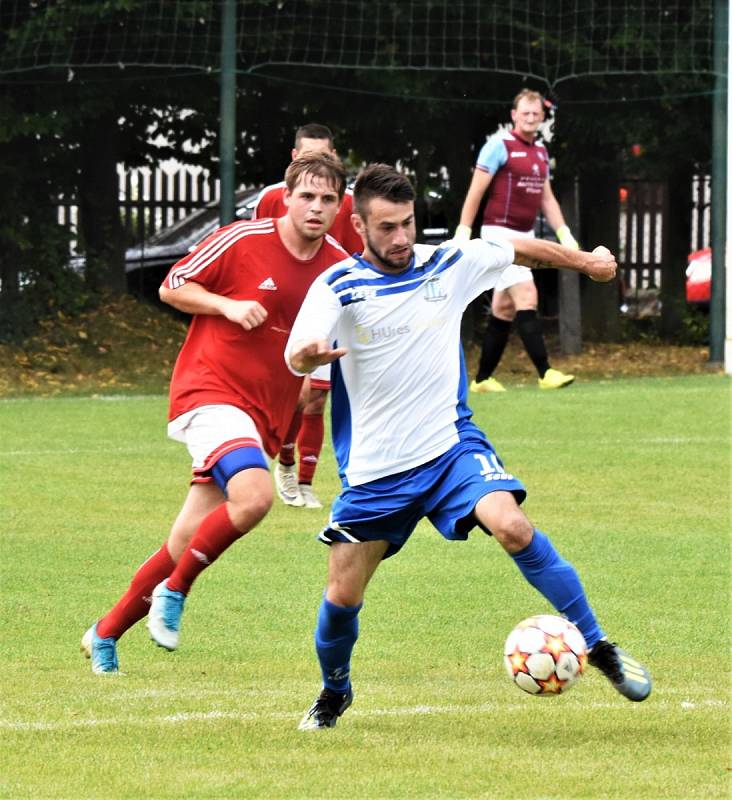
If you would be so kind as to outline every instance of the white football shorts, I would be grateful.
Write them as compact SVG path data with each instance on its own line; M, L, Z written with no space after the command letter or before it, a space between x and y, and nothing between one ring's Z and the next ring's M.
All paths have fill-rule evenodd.
M263 448L261 437L252 418L242 410L230 405L222 404L203 405L185 413L169 422L167 431L169 437L186 445L192 460L194 474L207 470L220 458L227 453L240 447L259 447L269 465L269 460Z

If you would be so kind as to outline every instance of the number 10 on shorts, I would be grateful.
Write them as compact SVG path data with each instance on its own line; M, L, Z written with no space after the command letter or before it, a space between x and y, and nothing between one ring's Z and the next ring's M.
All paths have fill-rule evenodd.
M480 474L483 476L485 481L514 480L514 476L505 472L504 468L494 452L487 456L481 453L475 453L474 458L479 461L481 468Z

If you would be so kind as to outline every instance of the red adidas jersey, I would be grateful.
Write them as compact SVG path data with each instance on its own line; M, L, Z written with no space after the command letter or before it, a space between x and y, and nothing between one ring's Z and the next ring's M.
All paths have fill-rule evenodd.
M338 213L329 231L330 235L346 250L349 255L363 250L363 244L350 219L353 212L353 197L350 191L346 190ZM283 198L286 184L282 182L266 187L261 191L254 209L253 215L255 219L268 217L277 218L285 215L287 211Z
M242 409L253 418L262 437L265 450L272 456L277 453L294 415L302 380L290 372L284 360L284 350L293 322L311 283L324 270L346 257L346 253L331 236L326 236L317 254L308 261L297 260L286 248L277 230L276 220L263 219L255 221L237 221L216 231L170 269L163 286L174 289L192 280L213 293L237 300L256 300L268 311L268 317L263 324L249 331L219 315L194 315L174 368L170 388L169 420L173 420L185 412L207 404L228 404Z

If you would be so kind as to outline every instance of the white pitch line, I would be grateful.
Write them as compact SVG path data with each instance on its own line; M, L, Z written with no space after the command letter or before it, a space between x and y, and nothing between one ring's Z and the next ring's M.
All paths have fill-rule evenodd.
M188 712L144 718L135 717L68 720L53 722L0 720L0 729L23 731L55 731L112 726L146 726L200 722L204 723L224 720L245 721L260 720L294 720L300 717L304 711L293 712L213 711ZM527 704L500 704L494 703L471 706L449 705L440 706L420 705L410 707L362 710L356 709L349 712L349 716L366 717L390 717L423 716L447 714L480 714L499 711L503 713L527 710ZM651 702L649 706L677 707L683 710L692 710L702 708L726 708L728 704L722 700L704 700L699 702L684 701L679 703L664 701ZM583 704L572 708L599 710L621 710L629 707L619 701L602 703Z
M70 395L60 396L51 396L29 397L25 396L0 398L0 405L5 404L12 404L53 402L55 404L61 403L92 402L98 401L107 402L137 401L154 400L158 401L167 399L167 395L156 393L146 395L120 394L107 395L101 394L77 396Z
M0 405L23 404L51 402L55 404L64 403L93 402L156 401L167 401L167 395L159 393L143 394L120 394L66 395L43 396L39 397L29 396L21 396L0 398ZM612 379L591 380L588 386L602 387L602 394L611 394L615 397L624 394L631 394L636 398L638 393L638 384L642 385L646 379L640 378L630 384L620 385ZM684 394L707 394L708 388L707 384L688 386L679 385L676 378L696 377L700 376L671 376L667 377L655 376L658 380L670 385L675 382L674 392ZM519 390L531 391L532 385L515 387Z
M657 436L646 438L639 438L632 435L626 438L618 437L614 439L594 439L590 440L572 439L572 444L578 449L583 446L614 447L621 444L627 447L674 447L680 445L718 444L720 440L719 436ZM514 439L510 438L493 441L502 451L506 446L517 447L529 447L539 450L549 447L557 447L565 444L563 439L548 439L544 437L537 437L533 439Z
M7 456L17 457L20 456L41 456L55 455L62 456L84 454L103 454L107 453L128 454L138 454L154 452L161 452L161 448L169 444L166 438L161 441L147 447L87 448L40 449L34 450L33 449L0 451L0 457Z
M9 457L92 454L117 453L130 454L160 452L161 448L172 444L166 439L161 437L160 441L144 447L90 448L83 448L29 449L0 451L0 457ZM719 438L714 436L704 437L671 437L628 438L627 446L658 446L719 443ZM543 448L561 444L563 440L553 440L545 438L537 439L507 438L501 441L501 446L517 446ZM616 446L623 443L622 439L594 439L583 444L598 446ZM578 446L583 446L582 441L574 440Z

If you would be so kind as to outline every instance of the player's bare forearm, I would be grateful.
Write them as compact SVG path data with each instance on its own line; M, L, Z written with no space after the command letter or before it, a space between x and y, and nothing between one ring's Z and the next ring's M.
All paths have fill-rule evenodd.
M482 199L490 184L492 179L492 174L477 168L473 173L473 177L464 201L460 216L460 224L468 227L472 226Z
M596 248L591 252L571 249L555 243L537 239L511 239L515 252L515 263L535 269L550 268L557 268L580 272L587 275L593 280L599 282L608 282L616 276L617 265L614 255L606 248L602 246Z
M480 199L475 192L469 191L465 199L460 216L460 224L472 227L472 225L478 210Z
M327 340L301 340L293 343L288 352L288 360L292 369L299 373L310 373L319 366L331 363L348 352L346 348L331 348Z

